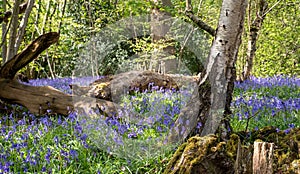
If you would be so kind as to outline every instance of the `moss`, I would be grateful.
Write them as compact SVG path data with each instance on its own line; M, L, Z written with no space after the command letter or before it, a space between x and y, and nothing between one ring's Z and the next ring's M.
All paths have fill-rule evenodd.
M244 169L251 173L252 167L253 141L259 141L273 143L275 144L274 155L274 173L300 173L300 158L299 152L300 150L300 128L294 129L287 134L283 131L278 131L273 127L269 126L259 130L254 130L250 132L239 132L231 135L229 140L225 142L220 142L220 139L216 135L211 135L204 137L192 137L178 149L171 160L165 174L174 173L223 173L228 173L233 170L234 163L236 158L238 143L239 139L241 139L242 149L241 163L246 165Z
M237 157L236 156L237 151L237 147L239 139L239 136L236 134L232 134L230 137L230 138L226 144L226 151L229 156L233 158Z
M169 162L166 168L164 173L167 174L169 174L165 172L168 171L172 171L174 167L179 160L179 159L181 156L185 148L188 143L187 142L182 144L178 147L178 148L174 154L172 158Z
M169 163L164 173L166 174L185 173L183 174L196 173L201 173L205 172L212 173L219 173L224 170L221 168L227 168L228 163L231 168L233 163L230 157L227 156L226 149L226 142L219 142L217 136L213 135L202 137L196 136L190 138L184 146L180 146Z

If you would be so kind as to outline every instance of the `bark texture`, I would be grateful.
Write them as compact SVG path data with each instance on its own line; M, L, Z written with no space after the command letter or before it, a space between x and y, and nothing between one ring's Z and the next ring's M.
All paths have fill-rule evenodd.
M38 87L26 85L20 83L14 79L17 72L33 60L38 57L39 54L53 44L57 42L59 38L59 34L55 32L52 32L42 35L36 39L30 44L20 53L16 55L10 60L3 65L0 69L0 99L4 100L8 102L15 103L22 105L29 109L32 113L41 114L47 113L50 111L54 114L62 114L66 115L71 112L72 112L74 108L81 110L85 110L88 108L93 108L103 114L110 116L118 112L120 108L112 102L107 101L88 97L78 96L72 96L64 93L54 88L48 86Z
M258 130L253 130L250 132L238 132L230 136L229 140L223 141L221 138L214 135L210 135L203 137L196 136L191 138L186 142L180 145L166 167L165 174L192 174L196 173L219 174L223 173L248 174L252 174L256 172L265 173L283 174L284 173L300 173L300 162L299 157L300 141L299 137L300 129L298 128L291 130L288 134L284 131L277 131L275 127L266 127ZM255 144L255 140L259 140L259 144ZM264 168L269 168L269 171L264 170ZM253 146L257 146L255 151Z
M226 128L230 129L229 123L223 118L230 114L230 106L236 73L235 72L235 64L239 46L241 42L241 34L243 30L244 19L247 2L246 0L242 1L234 0L225 0L223 2L216 35L211 48L206 69L201 75L198 86L195 90L190 101L188 102L187 106L183 109L175 123L175 125L170 132L168 140L171 142L180 142L197 133L204 135L215 133L222 121L226 124Z
M90 84L91 85L86 87L82 87L75 85L71 85L72 88L75 95L84 95L101 99L109 100L110 101L119 102L122 95L126 94L130 94L135 92L142 92L146 90L151 91L152 87L155 87L159 89L171 89L178 90L183 83L180 77L172 77L168 75L164 74L160 74L155 72L149 71L130 71L128 72L119 74L112 76L107 76L103 78L97 80ZM184 83L186 84L198 79L187 78L183 78L188 81Z
M259 7L257 12L256 17L253 22L251 22L248 41L247 54L244 70L244 72L243 76L241 80L245 80L249 78L251 74L251 71L253 67L253 62L255 55L256 49L256 43L258 39L259 34L259 30L260 32L264 20L266 15L268 4L266 0L259 0L258 4L258 8Z
M254 142L253 164L253 174L273 174L273 167L274 145L273 143L261 142Z
M15 51L14 55L16 54L19 49L20 45L23 40L24 35L25 33L25 29L27 25L29 16L31 12L34 5L34 1L36 0L28 0L27 7L25 11L25 14L24 14L18 30L18 33L15 45Z

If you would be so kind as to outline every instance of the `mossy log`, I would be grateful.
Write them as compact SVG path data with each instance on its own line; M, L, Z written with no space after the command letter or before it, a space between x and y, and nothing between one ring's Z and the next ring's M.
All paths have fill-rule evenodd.
M253 158L254 150L254 142L261 142L261 144L268 142L267 144L274 144L273 147L265 148L265 152L269 151L273 151L273 157L262 155L269 159L272 158L266 167L269 171L265 171L260 173L273 173L277 174L288 173L300 173L300 162L299 158L300 148L300 128L289 130L289 134L287 131L278 131L273 127L266 127L259 130L255 130L248 132L240 132L231 135L229 140L224 141L215 135L211 135L203 137L196 136L192 137L178 148L169 162L164 173L167 174L191 174L202 173L217 174L222 173L250 174L254 173L257 168L257 158ZM262 165L261 161L258 165ZM261 166L258 168L262 170Z
M185 143L180 146L169 163L164 173L167 174L187 174L204 173L217 174L222 173L226 174L226 173L230 174L233 173L234 160L226 151L226 143L222 142L218 142L217 137L213 135L202 137L195 136L191 138Z

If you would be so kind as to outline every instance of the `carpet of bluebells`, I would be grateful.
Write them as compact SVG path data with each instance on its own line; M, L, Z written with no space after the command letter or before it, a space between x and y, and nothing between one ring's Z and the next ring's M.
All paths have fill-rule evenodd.
M34 115L21 106L15 105L7 107L8 112L0 113L0 173L106 173L162 173L175 148L172 148L155 154L155 150L146 158L134 153L134 158L123 158L114 154L111 148L115 145L111 142L105 143L109 132L105 131L98 141L94 141L95 137L85 131L87 123L75 113L71 113L67 116L51 115L51 113L40 116ZM288 132L293 128L300 126L300 78L279 76L267 78L253 78L242 83L236 83L232 105L232 112L231 121L234 131L240 131L257 129L267 126L273 126L280 130ZM113 137L116 144L123 145L133 140L143 140L147 142L165 134L173 124L185 103L191 95L191 91L182 90L178 92L170 90L166 91L154 87L152 94L148 92L123 97L122 107L133 111L145 116L147 119L140 123L129 124L128 122L121 122L119 118L105 118L104 124L122 136L117 138ZM81 78L76 80L69 78L62 78L53 80L45 79L31 80L29 84L37 86L49 85L61 90L66 93L72 93L69 84L76 83L83 86L92 82L96 78ZM95 132L103 131L103 127L98 130L94 127ZM125 153L130 154L131 148L130 146ZM106 148L98 148L102 146Z

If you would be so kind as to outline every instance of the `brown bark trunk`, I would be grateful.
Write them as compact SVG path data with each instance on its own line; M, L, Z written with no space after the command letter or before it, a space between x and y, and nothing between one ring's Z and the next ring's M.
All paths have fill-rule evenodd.
M265 18L268 4L267 4L266 0L260 0L258 3L259 9L256 15L257 15L255 19L251 24L250 27L248 43L247 54L242 80L245 80L249 78L251 74L251 71L253 67L253 61L255 56L256 48L256 43L258 39L259 33L259 32L261 29L264 18Z
M22 84L15 80L14 79L16 72L25 66L33 60L38 57L39 54L46 49L52 44L57 42L59 38L59 34L55 32L52 32L42 35L36 39L30 44L20 53L16 55L10 60L4 64L4 66L0 68L0 98L6 101L19 104L24 106L29 109L32 113L43 114L51 110L51 113L57 113L66 115L71 112L74 108L79 109L94 108L105 114L109 116L114 113L117 113L118 106L111 102L103 100L95 99L89 97L73 96L66 94L58 90L48 86L38 87L30 86Z
M105 113L109 116L117 111L118 107L113 103L105 100L95 99L88 97L74 96L66 94L52 87L48 86L36 87L22 84L15 80L4 79L0 79L0 98L4 100L12 103L16 103L26 107L33 113L39 114L43 114L49 112L49 111L54 114L61 114L66 115L73 111L75 107L77 109L93 108L97 109L105 107ZM100 112L104 112L102 109Z
M147 90L151 91L151 87L157 86L160 90L160 88L165 89L172 89L179 90L180 86L194 85L198 79L196 76L177 76L173 75L161 74L155 72L147 71L130 71L128 72L119 74L112 76L99 79L92 83L88 86L83 87L75 85L70 85L75 95L84 95L101 99L112 101L118 103L120 100L120 98L123 94L132 93L135 91L141 92Z
M11 16L12 15L12 11L10 10L3 13L0 13L0 22L1 24L4 20L4 22L8 22L8 20ZM24 3L20 5L19 6L19 14L24 13L26 9L27 5L27 2Z

